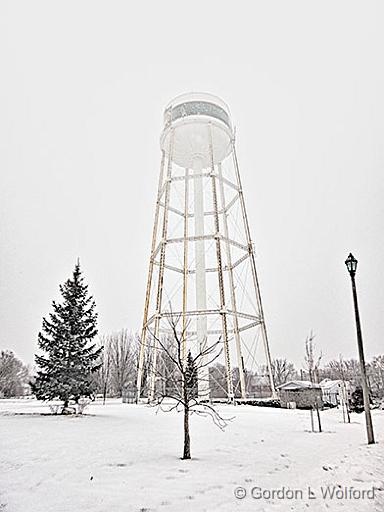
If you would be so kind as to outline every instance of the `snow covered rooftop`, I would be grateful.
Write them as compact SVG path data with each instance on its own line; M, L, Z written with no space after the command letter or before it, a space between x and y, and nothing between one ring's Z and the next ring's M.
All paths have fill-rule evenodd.
M278 385L278 389L287 390L294 390L310 388L320 388L320 386L309 381L305 381L294 380L287 382L279 386Z
M338 380L324 379L319 383L320 387L324 390L329 390L342 386L343 381L342 380ZM345 381L346 388L347 387L351 386L350 385L349 381Z

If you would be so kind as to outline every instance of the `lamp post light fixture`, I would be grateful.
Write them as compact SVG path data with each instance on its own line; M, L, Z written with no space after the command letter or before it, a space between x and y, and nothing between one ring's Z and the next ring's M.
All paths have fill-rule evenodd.
M364 406L366 421L368 444L372 444L375 442L374 437L372 422L369 399L369 391L367 381L367 377L363 345L362 335L358 305L355 277L357 265L357 261L351 253L350 253L345 263L351 278L354 306L356 326L358 349L360 364Z

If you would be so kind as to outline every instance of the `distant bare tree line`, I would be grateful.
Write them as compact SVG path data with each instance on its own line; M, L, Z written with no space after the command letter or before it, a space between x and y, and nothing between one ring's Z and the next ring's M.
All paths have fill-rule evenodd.
M98 391L106 396L121 396L125 384L130 383L133 387L136 383L140 338L138 334L131 334L127 330L123 330L118 333L100 338L100 343L104 345L103 364L98 373ZM323 357L322 352L317 350L314 341L315 335L311 332L305 341L304 367L298 369L286 358L275 358L272 362L272 371L275 385L278 386L290 380L309 380L316 383L326 379L350 381L353 386L360 386L360 367L357 359L346 359L340 358L328 362L321 366ZM375 356L367 365L367 370L371 392L379 398L384 398L384 355ZM245 371L245 377L247 390L249 395L268 396L270 390L266 367L261 365L258 371ZM226 384L225 367L219 361L209 368L210 391L213 397L226 398ZM169 360L160 353L158 357L158 368L163 377L158 377L158 386L163 386L163 393L170 393L174 384L173 368L169 364ZM240 384L239 371L236 366L232 371L235 396L240 397ZM150 363L150 355L146 354L144 365L143 388L145 394L146 384ZM166 345L173 342L165 339L162 343Z
M118 332L108 335L101 336L99 340L99 345L103 347L101 367L95 375L95 379L98 393L102 394L104 398L108 396L111 397L121 397L125 385L129 382L135 382L137 375L138 357L140 342L139 335L130 333L128 330L124 329Z
M6 350L7 351L1 351L0 356L0 398L4 397L5 398L21 396L29 392L29 388L30 372L29 368L25 365L10 351Z
M140 340L140 335L124 330L99 337L99 345L104 347L101 366L94 376L98 395L105 397L121 397L126 384L134 387L136 383ZM335 359L321 365L323 359L321 352L317 351L314 342L314 336L311 332L305 341L304 361L302 368L298 368L286 358L275 358L272 362L272 371L275 385L278 386L290 380L307 380L319 382L326 378L349 381L355 387L360 385L360 366L357 359ZM29 383L33 371L25 365L10 351L1 351L0 356L0 397L14 397L30 393ZM384 399L384 354L375 356L367 365L368 382L372 395ZM270 391L266 367L261 364L257 371L245 371L246 390L250 396L268 396ZM226 378L224 365L217 361L209 369L210 392L213 397L226 398ZM158 359L158 367L162 372L163 377L157 381L157 386L163 386L163 391L169 393L174 385L173 368L161 352ZM150 364L150 354L146 353L144 358L143 391L145 396ZM236 367L231 371L236 397L240 397L239 371ZM164 344L171 343L171 340L162 340Z

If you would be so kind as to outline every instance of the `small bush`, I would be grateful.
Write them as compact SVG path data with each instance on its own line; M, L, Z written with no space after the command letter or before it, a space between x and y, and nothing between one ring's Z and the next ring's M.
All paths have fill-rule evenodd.
M281 408L281 403L279 399L250 399L238 403L240 404L249 405L262 407L266 407Z

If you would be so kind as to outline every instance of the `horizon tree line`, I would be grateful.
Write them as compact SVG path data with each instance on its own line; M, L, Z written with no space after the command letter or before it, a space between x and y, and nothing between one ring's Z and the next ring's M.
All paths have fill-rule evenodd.
M122 396L124 386L127 382L136 383L138 359L138 352L140 340L138 333L132 333L126 328L109 335L101 335L97 342L97 347L104 347L103 353L100 359L100 368L93 374L92 379L95 385L94 392L99 395L118 398ZM27 395L31 394L30 384L33 380L35 372L33 366L24 364L11 350L1 350L0 355L0 398L9 398ZM354 358L346 359L341 358L328 361L321 367L317 368L317 383L325 379L349 381L353 387L358 387L360 382L360 368L358 360ZM298 368L286 358L274 358L272 362L272 372L276 387L290 380L310 380L309 368ZM384 354L375 356L367 364L367 370L368 382L372 395L378 398L384 398ZM258 372L247 372L246 376L248 392L267 396L269 388L266 370L262 365ZM225 367L217 361L210 369L210 387L214 396L225 398ZM235 385L238 380L238 368L234 367L232 372ZM144 381L147 372L144 370ZM241 396L238 391L235 396Z
M104 347L100 357L100 368L95 371L92 376L95 394L117 398L122 396L124 385L128 382L136 384L140 335L125 328L112 334L99 336L96 343L99 348ZM0 397L9 398L31 394L30 384L33 380L35 372L33 366L24 364L11 350L1 350L0 355ZM316 368L316 382L320 382L325 379L349 381L353 387L358 387L360 382L360 368L358 360L354 358L345 359L341 358L331 360ZM276 387L290 380L311 380L308 367L304 364L302 368L298 368L286 358L274 358L272 362L272 372ZM384 354L374 356L367 364L368 382L372 395L378 398L384 398ZM269 389L266 368L261 366L258 372L247 372L246 376L248 392L267 396ZM210 386L213 396L225 398L225 368L221 363L216 362L210 369ZM234 367L232 371L235 388L238 381L238 368ZM144 382L148 373L149 361L147 361L144 373ZM165 369L165 374L169 373L169 369ZM238 391L235 396L241 396Z

